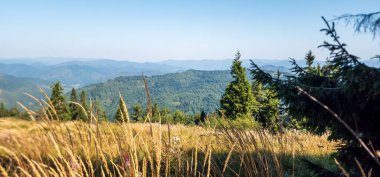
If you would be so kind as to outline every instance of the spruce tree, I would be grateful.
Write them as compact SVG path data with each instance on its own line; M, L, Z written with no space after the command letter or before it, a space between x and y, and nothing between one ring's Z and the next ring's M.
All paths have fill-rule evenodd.
M121 106L122 104L120 99L119 102L116 113L114 117L114 120L118 122L125 122L123 121L124 119L122 112Z
M124 101L122 97L120 97L118 106L117 111L114 117L114 120L118 122L127 122L129 118L128 110L126 110L127 108Z
M7 114L7 109L6 109L4 104L2 101L0 104L0 117L6 117L8 113Z
M312 64L314 63L315 57L312 52L313 51L309 50L306 55L305 58L307 66L307 68L310 68L308 69L312 68Z
M133 111L131 115L132 120L137 122L138 121L141 119L142 113L142 109L140 104L135 104L133 107L132 111L133 109Z
M251 117L252 112L255 101L253 95L251 91L251 85L246 77L245 70L242 66L242 62L240 59L241 56L239 52L237 52L236 57L233 61L231 68L231 74L234 80L229 84L228 84L222 97L220 101L221 110L226 117L230 119L245 118Z
M173 123L184 123L182 124L186 123L187 117L186 119L186 114L179 110L175 110L173 114Z
M258 104L256 105L254 111L253 109L253 114L256 120L261 123L262 126L269 129L273 131L276 131L280 129L281 124L280 115L279 116L280 110L279 112L280 101L278 98L276 91L268 87L257 81L253 81L252 84L252 90L253 94L255 97Z
M95 117L96 118L99 120L97 121L104 122L108 121L108 118L105 112L102 107L100 102L99 101L95 101L93 105L93 106L92 110Z
M200 120L203 124L204 123L207 117L207 116L204 110L202 110L200 116Z
M58 81L51 86L52 92L50 100L51 100L52 104L53 107L56 112L57 119L60 120L70 120L70 114L68 106L65 99L63 95L63 88L59 81ZM50 109L50 111L54 112L54 111ZM54 114L53 116L55 116Z
M8 116L12 117L16 117L19 118L20 112L16 106L12 108L9 110L9 112Z
M87 119L86 114L87 113L89 109L87 103L87 97L85 91L81 91L80 96L80 103L82 106L84 110L81 109L79 113L79 118L84 121L88 120Z
M152 110L152 121L154 122L158 122L159 120L160 113L160 109L157 102L156 101L153 105Z
M71 120L78 120L80 117L80 113L81 111L78 105L74 104L75 103L70 103L69 106L71 114ZM72 88L70 99L71 102L79 103L78 102L78 96L75 88Z
M297 64L295 60L291 60L293 67L292 69L293 75L282 80L273 77L259 68L253 61L251 61L254 75L254 79L259 81L276 89L279 97L286 106L288 114L295 119L303 123L304 127L313 133L321 135L328 132L330 140L339 142L336 153L332 156L342 163L351 176L361 176L362 172L371 172L372 176L380 176L379 159L377 152L380 148L379 113L380 115L380 69L365 64L359 61L359 57L349 53L344 43L340 41L333 24L330 24L327 20L323 19L328 27L321 30L331 37L333 42L325 42L320 46L326 48L330 51L330 58L321 69L320 73L310 72L305 68ZM321 174L324 169L313 164L313 169L317 169Z
M194 123L197 125L201 125L200 124L205 122L207 116L204 110L203 110L199 113L197 113L194 117L195 121L194 119Z

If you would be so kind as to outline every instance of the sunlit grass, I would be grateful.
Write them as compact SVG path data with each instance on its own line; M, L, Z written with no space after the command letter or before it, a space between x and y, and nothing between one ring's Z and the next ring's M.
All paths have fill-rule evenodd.
M273 135L265 131L257 130L245 131L229 129L208 129L196 126L148 124L138 123L128 123L120 124L104 122L100 123L72 122L44 121L28 121L11 118L1 118L0 123L0 152L3 175L15 176L162 176L277 176L287 174L302 174L299 158L307 158L323 164L330 164L329 156L334 150L335 143L327 141L327 136L316 136L306 133L288 132L282 135Z

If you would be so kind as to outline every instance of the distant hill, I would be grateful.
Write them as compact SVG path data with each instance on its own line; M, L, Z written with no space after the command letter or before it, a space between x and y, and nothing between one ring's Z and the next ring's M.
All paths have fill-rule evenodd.
M227 85L233 80L229 70L210 71L188 70L187 71L162 75L145 77L152 97L152 101L158 103L160 107L164 107L173 110L178 109L191 114L203 110L208 112L215 111L219 106L219 101ZM147 100L143 81L141 76L124 76L108 80L107 82L89 85L80 89L86 91L91 99L100 101L105 108L108 115L112 117L116 111L119 99L119 92L124 96L128 106L130 109L135 104L147 105ZM272 71L266 71L272 74L275 73ZM247 75L250 76L250 75L247 70Z
M165 74L188 70L189 69L212 71L210 70L228 70L232 62L230 59L224 60L170 60L154 63L148 62L142 63L126 61L121 61L105 59L90 60L90 59L72 58L70 59L74 61L67 61L71 58L47 58L34 58L32 59L14 59L0 60L0 74L13 75L11 76L22 77L35 78L47 81L61 81L66 89L67 90L73 87L77 88L96 83L100 83L119 76L134 76L143 74L148 76ZM286 60L255 60L255 62L266 70L272 70L274 71L278 69L283 72L287 72L289 69L289 62ZM243 65L248 68L251 66L248 60L243 60ZM61 60L64 62L59 62L54 60Z
M158 103L161 107L165 107L173 110L175 109L179 109L185 112L192 113L198 112L202 110L209 111L214 111L219 105L220 98L226 86L232 79L229 71L207 71L190 70L182 72L155 76L150 76L146 77L147 82L153 101ZM108 112L109 115L113 116L116 110L119 99L119 92L124 96L129 108L138 103L146 107L147 101L143 81L141 76L125 76L112 79L104 83L90 85L81 89L87 92L90 98L100 101Z
M45 90L49 93L49 87L50 83L43 80L31 78L19 78L14 76L6 75L0 75L0 102L3 102L6 106L7 107L11 107L15 106L17 101L21 102L22 103L27 106L29 106L29 102L33 100L32 99L23 93L28 93L38 98L42 98L42 94L39 91L39 87L44 89Z
M142 63L101 59L95 60L85 59L65 58L63 63L47 58L38 59L0 60L0 101L4 102L9 106L14 106L17 100L25 102L30 99L22 93L27 92L37 96L39 93L37 86L48 89L51 83L58 80L62 82L66 91L73 87L80 88L90 91L93 97L99 99L111 113L115 111L115 106L117 102L118 91L125 93L129 104L140 103L144 103L145 97L145 93L142 86L141 73L148 77L148 83L154 97L161 106L173 109L180 109L187 112L196 112L202 109L209 111L215 110L219 103L219 98L228 82L230 81L229 70L232 61L231 59L221 60L169 60L153 63ZM289 60L254 59L254 62L259 65L262 69L272 73L277 70L288 73L291 66ZM371 66L380 66L379 60L363 60L363 62ZM243 66L249 69L250 65L249 60L243 60ZM303 61L297 61L301 66L305 65ZM187 85L187 87L181 87L181 83ZM194 70L185 71L192 68ZM87 87L83 86L94 84ZM324 62L316 61L322 64Z
M143 73L146 75L156 75L180 71L185 69L154 63L140 63L125 61L119 61L102 59L104 60L75 61L70 61L57 64L47 64L47 65L37 62L24 62L28 64L17 63L17 59L14 64L9 60L5 60L4 63L0 63L0 73L3 74L12 75L18 77L25 77L36 78L48 81L61 81L67 88L84 86L89 84L103 82L109 79L119 76L125 76L140 75Z
M174 67L186 67L187 69L204 70L210 71L213 70L229 70L232 62L232 59L217 60L209 60L205 59L203 60L167 60L159 62L157 63L163 64ZM288 72L290 67L291 67L290 64L289 60L284 60L264 59L253 59L253 61L264 69L267 70L275 70L279 69L279 70L284 72ZM243 67L250 68L250 60L244 59L242 63Z
M37 86L49 88L52 82L60 81L67 92L73 87L77 88L96 83L101 83L119 76L137 76L137 81L141 81L141 73L146 76L159 75L170 73L176 73L175 75L155 76L154 79L164 80L163 83L174 83L175 76L180 77L191 77L189 73L180 74L178 72L190 69L217 70L228 70L231 64L232 60L220 60L222 61L206 60L170 61L154 63L140 63L125 61L118 61L105 59L97 60L69 61L65 61L60 63L56 61L45 62L47 58L32 60L23 59L15 60L0 60L0 73L3 77L0 81L0 100L6 103L10 106L14 106L17 101L23 101L29 99L22 93L27 92L38 96L39 92ZM199 103L206 104L210 104L204 109L210 110L215 108L216 101L221 93L220 88L224 89L229 77L228 71L222 71L226 75L220 76L221 71L217 71L218 75L213 76L213 80L218 81L222 84L216 94L214 90L208 90L205 88L201 88L195 83L189 83L190 87L182 92L176 94L178 98L182 98L180 95L184 94L184 97L188 96L191 89L199 89L203 92L209 94L211 102L204 101L202 102L192 103L173 101L168 101L163 98L162 105L176 109L181 109L188 112L196 112L201 107ZM285 72L289 70L286 67L267 64L272 62L261 62L263 69L273 71L278 70ZM214 89L213 83L207 83L203 80L212 77L205 75L204 78L198 78L197 82L207 85L211 84ZM175 87L167 93L173 95ZM164 85L159 85L159 88L168 88ZM162 93L159 97L165 97L166 93ZM6 89L10 85L14 87L11 89ZM110 109L114 105L108 103ZM187 104L192 105L187 108ZM174 79L167 78L169 76ZM119 93L115 91L113 94ZM143 92L142 96L146 95ZM208 100L208 98L203 99Z

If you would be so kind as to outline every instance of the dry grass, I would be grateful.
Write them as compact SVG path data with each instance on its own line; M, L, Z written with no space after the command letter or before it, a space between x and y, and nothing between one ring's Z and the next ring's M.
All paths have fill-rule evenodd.
M186 176L199 177L222 176L272 177L279 176L310 176L300 163L302 157L318 161L322 164L329 161L329 156L334 150L336 143L327 141L327 136L316 136L305 133L288 132L284 134L273 135L264 130L240 130L232 128L226 129L214 129L191 126L153 124L149 121L151 114L149 110L146 119L147 123L130 123L127 107L124 101L120 109L122 118L126 122L118 123L99 122L92 110L84 110L80 104L74 103L83 109L89 122L61 122L59 117L49 97L45 94L46 100L39 100L30 95L41 107L39 115L21 105L26 110L33 121L26 121L10 118L0 118L0 176L35 177L57 176L62 177L98 177L129 176L133 177L158 176ZM145 85L148 99L150 100L149 91Z
M299 158L312 157L318 159L327 158L334 150L335 143L327 141L327 136L314 136L307 133L294 133L289 132L283 135L273 135L263 131L215 130L192 126L131 123L127 122L123 124L109 123L98 123L43 121L27 121L10 118L0 118L0 173L4 176L275 176L294 175L298 174Z

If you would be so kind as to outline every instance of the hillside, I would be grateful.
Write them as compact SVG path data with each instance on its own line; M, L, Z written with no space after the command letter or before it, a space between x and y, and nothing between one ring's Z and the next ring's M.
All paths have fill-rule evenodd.
M120 76L134 76L143 74L148 76L165 74L183 71L191 69L198 70L204 70L208 71L217 70L229 70L232 60L233 59L219 60L169 60L158 62L147 62L143 63L127 61L122 61L107 59L58 58L36 58L32 59L16 59L0 60L0 73L20 77L34 78L43 80L53 82L58 80L62 82L67 89L86 86L90 84L99 83ZM265 70L275 71L278 69L282 72L289 72L289 60L279 60L255 59L254 61ZM243 67L250 68L250 60L243 60Z
M42 97L41 93L40 93L38 88L40 87L47 91L48 91L50 83L39 79L29 78L21 78L8 75L0 75L0 102L3 102L7 107L11 107L15 106L17 101L19 101L23 103L24 104L29 105L29 101L31 101L31 99L26 95L23 93L28 93L39 98Z
M4 62L0 61L0 73L20 77L24 77L35 78L47 81L55 81L59 80L69 88L74 87L81 87L90 84L102 82L107 81L105 80L121 76L125 76L140 75L142 72L146 75L156 75L180 71L182 68L169 66L163 64L151 63L141 63L125 61L120 61L101 59L103 60L75 61L69 61L61 63L48 64L44 64L36 61L35 63L30 62L28 63L18 63L16 59L14 63L12 63L6 59Z
M0 74L3 74L0 83L0 100L10 107L14 107L17 101L25 102L28 98L24 94L25 92L40 96L37 86L49 89L52 82L59 81L63 84L65 91L69 91L73 87L78 88L93 84L105 82L109 79L113 79L103 84L95 85L83 88L87 89L103 85L104 89L108 90L109 85L121 79L141 83L141 76L142 72L145 76L160 75L170 73L176 73L171 75L148 77L148 82L156 83L150 86L154 97L160 105L172 109L180 109L187 112L193 113L204 109L208 111L212 111L219 106L219 98L230 78L228 71L219 71L213 72L209 70L228 70L231 64L231 60L222 60L218 61L214 60L191 60L177 61L171 60L155 63L140 63L125 61L119 61L104 59L100 60L66 61L61 63L57 62L43 62L38 60L26 62L23 60L0 60ZM97 91L94 96L103 102L107 109L112 113L117 100L110 99L109 95L116 96L119 90L125 90L125 86L121 84L120 88L108 92L104 95L98 95L102 91ZM124 94L130 99L133 104L145 100L145 94L144 90L136 86L126 87L131 90ZM274 71L278 69L287 73L287 68L283 66L277 66L275 62L269 60L266 62L261 62L263 70ZM197 71L198 75L190 72L178 73L177 72L196 68L205 69L205 72ZM185 88L177 86L180 83L186 83L189 87ZM137 76L135 77L119 77L121 76ZM209 79L213 81L208 83ZM157 82L161 82L161 84L156 84Z
M190 113L198 112L202 110L209 111L214 111L219 105L219 100L227 84L232 80L229 71L207 71L189 70L184 72L168 74L156 76L148 76L146 78L153 102L157 102L160 107L165 107L173 110L178 109ZM89 95L92 98L100 101L108 112L109 115L113 116L116 110L119 99L119 91L125 98L129 108L130 107L137 103L142 103L144 107L147 102L143 81L141 76L130 76L128 77L119 77L106 81L108 82L88 86L81 89L86 91Z

